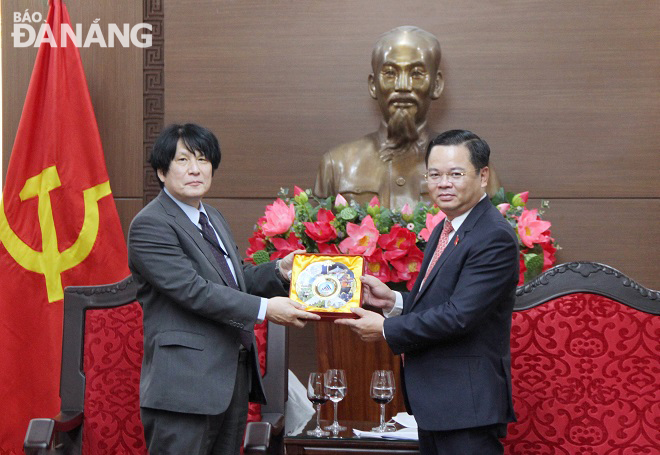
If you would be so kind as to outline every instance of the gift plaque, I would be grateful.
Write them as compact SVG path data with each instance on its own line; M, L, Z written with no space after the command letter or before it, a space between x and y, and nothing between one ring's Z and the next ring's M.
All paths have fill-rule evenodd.
M350 308L361 307L362 285L360 279L364 272L365 261L363 257L358 255L344 255L306 253L294 255L290 293L290 298L304 306L305 310L319 314L323 318L340 318L355 317Z

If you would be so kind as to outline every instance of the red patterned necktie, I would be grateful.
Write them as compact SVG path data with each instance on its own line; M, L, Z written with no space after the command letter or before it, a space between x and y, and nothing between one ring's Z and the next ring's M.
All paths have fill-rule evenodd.
M420 288L421 288L426 280L430 272L433 268L437 262L439 258L447 246L449 241L450 236L453 231L453 227L451 222L446 218L440 235L438 243L428 267Z

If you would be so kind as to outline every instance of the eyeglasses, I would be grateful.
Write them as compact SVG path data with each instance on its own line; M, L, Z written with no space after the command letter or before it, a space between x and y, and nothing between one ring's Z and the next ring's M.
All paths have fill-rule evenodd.
M461 181L468 173L468 171L453 171L445 173L441 173L432 171L423 175L425 179L428 183L436 184L440 182L445 175L448 181L452 183L456 183ZM480 170L476 170L477 174Z

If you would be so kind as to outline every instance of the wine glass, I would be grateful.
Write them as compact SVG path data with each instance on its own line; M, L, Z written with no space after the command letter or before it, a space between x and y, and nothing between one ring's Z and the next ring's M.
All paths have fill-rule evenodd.
M320 406L328 400L324 387L324 373L314 372L309 375L307 390L307 397L314 405L316 409L316 428L313 430L308 430L307 434L311 436L321 437L330 435L330 433L322 429L320 425Z
M377 370L373 372L371 383L370 394L372 399L380 405L380 426L372 428L372 431L380 433L394 431L397 429L392 425L385 424L384 414L385 416L385 405L393 399L395 390L396 390L393 372L390 370Z
M346 430L346 427L340 426L337 420L337 403L345 397L347 389L345 375L345 371L340 369L331 369L325 372L325 392L329 399L333 402L334 410L334 420L332 425L325 427L326 430L329 430L336 434L340 431Z

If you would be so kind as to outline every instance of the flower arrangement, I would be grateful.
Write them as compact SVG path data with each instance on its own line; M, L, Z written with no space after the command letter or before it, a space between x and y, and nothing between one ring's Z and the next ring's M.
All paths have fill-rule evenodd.
M405 283L406 289L411 289L420 271L424 249L432 231L446 217L436 205L419 201L414 208L406 204L399 211L381 207L377 196L365 205L361 205L352 200L349 204L340 194L335 197L320 199L313 196L311 190L303 190L295 185L293 198L289 197L287 189L282 188L276 200L266 207L264 215L257 222L246 253L248 261L257 264L283 257L295 250L304 249L309 252L343 254L362 254L366 260L368 274L375 276L384 282ZM554 264L557 246L550 236L550 223L541 219L541 212L525 208L529 192L514 195L501 189L492 200L518 233L521 249L521 284L539 274Z

